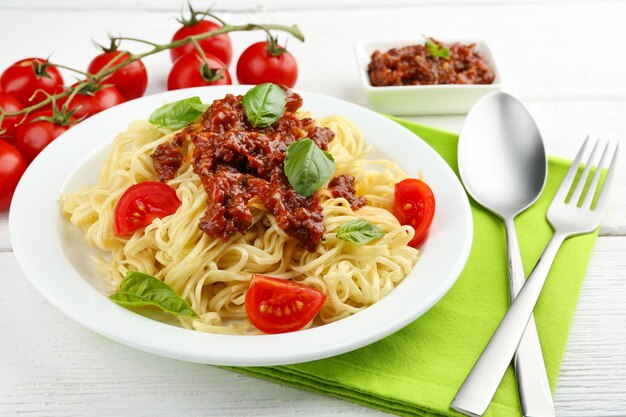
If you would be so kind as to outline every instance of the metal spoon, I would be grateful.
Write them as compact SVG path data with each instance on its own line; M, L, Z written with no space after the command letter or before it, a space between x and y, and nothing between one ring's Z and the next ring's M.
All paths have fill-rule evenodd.
M534 203L543 190L547 175L547 161L542 138L530 114L520 102L509 94L497 92L486 96L473 107L465 121L459 138L458 157L460 175L467 191L478 203L501 218L505 222L508 250L508 260L510 292L510 299L513 300L525 282L525 277L514 224L514 218ZM527 417L541 417L554 416L554 408L534 319L531 318L517 351L514 361L523 415Z

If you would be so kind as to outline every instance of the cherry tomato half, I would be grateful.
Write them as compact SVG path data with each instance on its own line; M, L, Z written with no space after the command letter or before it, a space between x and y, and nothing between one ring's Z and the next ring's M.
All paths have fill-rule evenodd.
M147 87L148 79L147 73L144 65L139 59L124 66L105 79L103 83L114 85L126 101L141 97L145 92ZM88 66L88 74L96 74L106 66L109 68L119 64L129 58L129 53L124 51L115 51L111 52L105 52L95 57ZM114 60L108 67L107 64Z
M168 77L168 90L172 90L191 87L214 85L228 85L232 84L231 77L225 64L212 55L205 53L208 65L208 67L203 61L201 57L196 53L192 52L179 58L174 64Z
M35 119L46 117L53 117L52 111L43 111L29 115L26 119L18 128L16 135L16 146L29 164L44 148L61 134L69 129L70 125L60 125L48 120L43 120L35 121Z
M40 92L35 94L39 89L51 95L62 92L63 86L63 79L59 71L55 66L46 64L46 60L39 58L29 58L16 62L5 70L0 77L0 90L11 95L21 103L23 107L31 106L40 102L46 98L46 94Z
M266 333L282 333L294 331L301 329L315 317L323 306L326 296L323 292L299 283L287 280L254 274L251 279L245 298L245 309L250 322L258 329Z
M10 143L14 142L16 130L17 130L16 124L20 121L22 116L12 116L10 117L4 117L0 126L0 138ZM0 92L0 106L5 112L10 113L18 111L22 109L22 105L12 96L6 93Z
M411 225L415 230L415 235L408 245L416 248L426 237L434 217L435 209L435 198L433 193L429 186L424 182L418 179L408 178L396 184L393 211L395 216L402 225Z
M255 84L268 83L281 84L290 88L294 86L297 80L298 72L297 63L294 57L288 52L278 45L273 45L274 52L269 50L267 42L258 42L248 47L241 55L237 64L237 78L240 84Z
M174 213L181 204L174 189L165 183L157 182L143 182L129 187L124 193L116 205L114 213L114 224L116 236L126 236L150 224L154 219L168 216Z
M0 141L0 210L6 210L10 205L11 199L18 183L22 175L27 168L27 164L25 160L18 150L12 145L4 141Z
M228 67L230 65L232 57L232 45L231 40L228 34L223 34L213 37L196 41L205 53L211 54L216 57ZM197 35L216 30L222 27L218 24L208 20L201 20L194 23L193 21L187 22L173 35L172 42L186 38L190 36ZM181 57L196 50L195 45L191 42L179 47L171 49L170 52L172 62L176 61Z

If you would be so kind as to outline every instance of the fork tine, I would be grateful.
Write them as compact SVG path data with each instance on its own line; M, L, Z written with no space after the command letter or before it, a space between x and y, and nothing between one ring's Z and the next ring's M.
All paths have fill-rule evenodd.
M616 144L606 178L595 208L595 210L603 211L606 205L608 193L615 175L617 159L619 144Z
M596 170L591 182L584 200L581 207L586 209L590 209L593 200L596 193L596 189L600 179L604 165L608 152L610 142L607 141L600 159L597 165Z
M595 143L588 159L574 191L569 202L577 205L578 203L584 188L596 154L600 140L598 139Z
M589 137L588 135L584 142L574 160L571 165L558 190L553 199L554 202L564 202L571 187L575 178L579 166L583 155L589 141Z

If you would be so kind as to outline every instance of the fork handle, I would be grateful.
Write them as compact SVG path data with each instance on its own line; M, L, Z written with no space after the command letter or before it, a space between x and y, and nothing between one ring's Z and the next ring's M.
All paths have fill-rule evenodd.
M455 410L470 416L480 416L485 412L495 393L518 347L555 257L562 243L567 236L556 231L526 282L515 299L487 345L457 393L451 404L451 408Z
M516 352L514 359L514 364L522 413L526 417L555 417L555 412L550 387L534 318L531 316L525 331ZM513 218L504 219L506 229L508 256L510 298L512 303L525 282L525 275Z

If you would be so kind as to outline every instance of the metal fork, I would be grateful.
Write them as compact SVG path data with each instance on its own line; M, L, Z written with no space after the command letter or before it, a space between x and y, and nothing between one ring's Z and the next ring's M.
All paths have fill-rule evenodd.
M529 277L517 296L486 347L457 393L451 404L452 409L471 416L482 416L492 399L516 351L544 284L553 261L563 241L569 237L590 232L599 227L606 204L608 191L615 176L618 145L612 146L607 142L583 201L581 197L599 147L599 140L596 141L590 156L570 198L567 198L573 186L580 163L589 141L587 137L553 199L547 213L547 218L554 230L554 234ZM603 167L609 158L611 162L596 204L593 208L592 203L597 191Z

